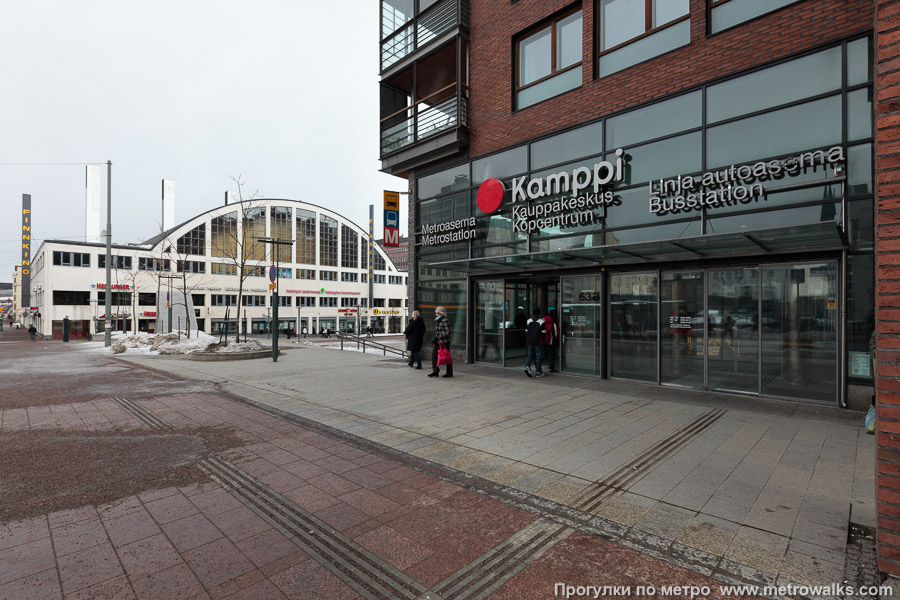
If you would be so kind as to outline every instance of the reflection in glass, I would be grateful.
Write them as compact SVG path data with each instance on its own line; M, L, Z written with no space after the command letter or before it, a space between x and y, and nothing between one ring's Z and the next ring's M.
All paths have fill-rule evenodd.
M525 334L529 308L528 285L524 283L514 282L507 282L505 287L506 301L506 317L504 323L504 348L505 362L506 366L524 365L526 354L526 341Z
M563 371L588 374L600 373L599 365L602 315L602 277L585 276L562 279L562 295L560 316L562 365Z
M485 180L489 178L504 179L527 171L527 145L516 148L474 161L472 167L473 185L479 185Z
M517 93L517 108L522 109L581 86L582 82L582 66L579 65L525 89L522 90Z
M795 60L712 86L707 89L707 120L711 123L785 104L838 89L841 85L841 49L837 47L807 57Z
M520 60L519 71L519 85L523 86L549 75L552 70L551 57L552 26L522 40L519 45L519 56Z
M503 340L504 323L503 318L503 310L504 290L502 281L484 281L478 283L478 295L476 301L476 361L502 365L501 345Z
M847 93L847 105L848 139L850 141L868 138L872 137L873 125L872 88L866 88Z
M469 166L468 163L435 174L417 179L417 193L420 200L429 198L439 194L465 189L469 187Z
M598 57L597 64L598 77L604 77L621 70L684 46L690 44L691 28L689 18L678 23L661 29L613 51Z
M875 314L874 257L870 254L848 256L847 306L847 337L848 359L851 363L849 372L849 377L872 380L871 362L858 359L870 353L870 342L875 326ZM853 362L852 357L857 357L857 362Z
M625 148L636 143L673 134L682 131L699 127L702 122L702 101L701 92L697 91L608 119L606 133L607 149Z
M630 39L643 34L646 28L645 19L645 0L601 0L600 14L601 30L601 51L610 49Z
M710 218L707 222L707 234L713 234L747 232L815 223L840 221L841 215L841 203L829 203L818 205L794 208L777 211L753 212L733 216Z
M625 180L624 185L628 186L647 182L656 179L699 172L701 168L701 132L697 132L626 149ZM615 155L611 153L607 155L607 161L615 161Z
M707 155L708 167L712 168L756 160L762 157L776 156L841 143L841 96L835 96L714 127L707 129Z
M556 69L560 70L582 61L582 12L579 11L562 20L557 23L557 62Z
M704 378L705 333L707 322L707 317L704 305L704 275L702 271L694 272L663 272L660 285L661 343L660 382L691 387L704 387Z
M676 223L640 228L610 231L606 232L606 244L625 244L693 237L701 235L701 226L700 213L698 212L693 220Z
M623 273L610 275L610 376L653 382L657 381L658 314L657 309L657 273Z
M850 147L847 152L848 168L847 178L848 194L851 197L863 195L867 195L872 193L872 144L862 144L862 145Z
M538 169L587 156L592 156L602 153L602 122L585 126L578 129L535 142L531 144L531 155L532 169Z
M708 388L713 389L758 393L759 310L758 306L759 270L755 268L709 271L708 316Z
M849 203L849 230L848 235L852 249L857 250L874 250L874 222L873 199L863 199L854 201Z
M731 27L798 1L799 0L732 0L713 7L711 13L710 33L714 34Z
M848 85L852 86L872 81L873 66L872 39L870 36L848 43L847 46L847 73Z
M836 368L838 317L837 294L837 262L812 264L762 266L762 312L760 320L762 351L762 394L820 400L832 402L836 399Z
M664 215L649 213L649 187L645 185L640 187L617 191L614 203L606 209L606 228L615 228L639 225L664 223L670 221L688 219L699 223L701 211L686 211L678 213L671 212ZM644 234L637 234L643 241L649 239L662 239L669 236L670 227L665 234L659 233L654 236L648 237ZM673 235L675 237L684 237L688 232ZM695 232L699 235L699 226Z

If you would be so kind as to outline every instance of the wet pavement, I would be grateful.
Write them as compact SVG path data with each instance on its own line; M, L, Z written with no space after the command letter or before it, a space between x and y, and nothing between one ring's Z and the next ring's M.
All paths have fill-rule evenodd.
M430 598L434 599L600 597L739 597L763 594L762 590L722 588L738 584L827 585L845 580L848 522L873 521L872 438L859 435L858 415L817 407L686 393L560 375L533 382L505 370L458 365L454 379L435 381L397 360L294 343L276 363L265 360L197 364L182 357L110 356L77 343L29 342L24 334L0 331L0 449L12 439L23 458L41 435L56 434L61 450L81 436L99 445L125 436L147 452L128 466L100 464L94 455L63 452L31 464L17 486L0 484L0 505L12 498L26 498L0 522L0 598ZM44 475L57 478L58 488L44 500L47 510L29 505L29 488ZM52 468L54 462L81 464L79 478ZM158 440L165 440L171 452L158 456Z

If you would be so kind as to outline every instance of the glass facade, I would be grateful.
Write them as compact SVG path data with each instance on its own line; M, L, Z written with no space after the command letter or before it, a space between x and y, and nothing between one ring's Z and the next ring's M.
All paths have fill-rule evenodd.
M562 329L561 366L564 371L686 387L774 397L836 402L843 368L850 384L870 381L870 373L848 367L851 353L865 353L874 326L872 49L870 38L859 38L748 72L461 164L417 178L416 214L417 308L425 311L471 288L474 330L465 338L454 332L454 345L468 350L475 361L517 367L525 359L516 318L518 307L558 310ZM489 178L502 182L496 208L482 209L478 189ZM435 228L449 225L467 234L436 240ZM841 337L838 316L843 303L847 311L846 338ZM593 193L603 200L581 207L567 201L589 202ZM566 212L577 213L578 219L549 218ZM611 11L629 2L602 2ZM817 246L804 241L825 235ZM594 188L593 179L611 174ZM653 261L665 266L639 267Z

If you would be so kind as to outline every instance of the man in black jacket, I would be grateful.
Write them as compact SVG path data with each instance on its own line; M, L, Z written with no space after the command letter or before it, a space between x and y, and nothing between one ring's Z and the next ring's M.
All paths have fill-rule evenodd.
M543 338L545 334L545 323L539 308L533 308L532 317L526 322L526 340L527 348L525 374L529 377L533 376L530 368L533 358L536 366L536 372L535 376L540 377L545 376L542 370L543 354Z

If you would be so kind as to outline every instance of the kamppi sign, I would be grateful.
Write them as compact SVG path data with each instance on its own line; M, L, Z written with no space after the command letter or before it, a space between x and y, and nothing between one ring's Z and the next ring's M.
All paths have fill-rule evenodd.
M514 177L511 183L511 204L524 203L530 199L536 203L515 205L512 212L513 232L527 232L552 227L568 227L593 223L603 216L602 209L616 201L613 191L603 189L613 182L625 181L624 150L617 148L615 162L600 161L591 168L583 166L538 178ZM428 245L464 241L476 238L476 219L472 217L423 226L423 244ZM492 214L500 207L506 190L502 182L496 179L486 179L479 188L476 197L476 204L483 214Z

